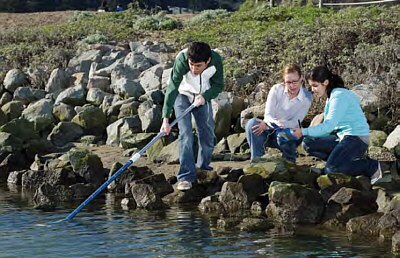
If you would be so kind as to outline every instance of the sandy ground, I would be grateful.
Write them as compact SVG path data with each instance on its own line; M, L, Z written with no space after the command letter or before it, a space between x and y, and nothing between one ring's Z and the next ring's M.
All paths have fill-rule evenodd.
M0 13L0 32L10 31L16 28L25 27L30 27L51 24L59 24L67 21L71 17L72 17L75 11L61 11L59 12L48 12L26 13Z

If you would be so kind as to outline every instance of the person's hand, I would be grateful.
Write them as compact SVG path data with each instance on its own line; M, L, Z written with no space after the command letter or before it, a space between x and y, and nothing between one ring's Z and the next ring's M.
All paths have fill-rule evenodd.
M278 120L277 119L276 123L278 126L283 128L284 127L284 123L282 121Z
M258 124L253 126L252 128L252 132L256 135L258 136L262 134L268 127L266 123L262 120L261 119L257 119L258 123L259 122Z
M160 131L160 132L164 132L166 134L164 135L169 135L169 134L171 130L171 128L169 124L169 120L168 118L164 118L163 121Z
M293 128L292 130L291 128L291 133L295 136L300 139L303 135L302 133L302 129L300 128Z
M203 96L201 95L197 95L195 98L194 103L195 107L198 107L205 104L205 100Z

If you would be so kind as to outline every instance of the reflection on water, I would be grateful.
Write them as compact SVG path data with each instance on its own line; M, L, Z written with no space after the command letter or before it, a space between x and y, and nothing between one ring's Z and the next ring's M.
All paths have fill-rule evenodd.
M391 247L379 245L375 241L355 240L350 241L343 233L325 235L321 233L313 233L307 232L292 234L277 233L272 230L262 233L251 233L236 231L223 231L215 227L215 221L203 216L194 208L174 208L161 212L150 212L141 210L125 211L120 208L119 201L112 195L106 195L105 199L97 199L77 215L73 221L53 224L50 223L65 218L74 207L54 212L45 212L32 209L28 195L23 195L16 189L11 191L0 186L0 257L159 257L289 257L391 257L389 251Z

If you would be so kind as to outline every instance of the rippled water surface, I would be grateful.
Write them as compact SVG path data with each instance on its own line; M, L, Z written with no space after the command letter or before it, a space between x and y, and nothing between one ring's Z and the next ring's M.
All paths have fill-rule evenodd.
M215 221L201 215L195 208L174 208L161 212L150 212L138 210L130 211L123 211L110 195L96 200L77 215L72 222L51 223L62 219L72 211L74 206L67 210L58 210L54 212L45 212L32 209L32 205L29 200L19 193L10 192L6 187L0 187L0 257L178 257L315 257L391 257L389 245L383 246L372 240L349 240L345 235L329 233L311 233L281 234L271 231L260 233L249 233L237 231L225 231L215 228Z

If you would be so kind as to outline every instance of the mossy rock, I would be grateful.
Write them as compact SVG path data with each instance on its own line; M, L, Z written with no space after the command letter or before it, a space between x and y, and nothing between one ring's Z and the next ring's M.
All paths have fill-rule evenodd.
M386 140L388 136L384 131L372 130L370 132L369 142L369 146L373 146L382 147Z
M14 119L4 125L0 127L0 132L6 132L11 134L16 137L21 139L23 141L28 141L30 140L39 138L39 137L38 133L34 130L34 124L23 118L18 118L20 119Z

